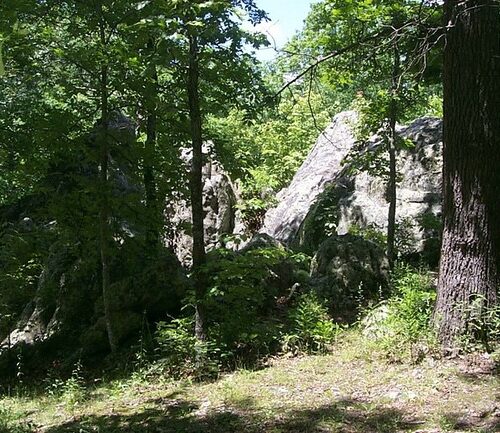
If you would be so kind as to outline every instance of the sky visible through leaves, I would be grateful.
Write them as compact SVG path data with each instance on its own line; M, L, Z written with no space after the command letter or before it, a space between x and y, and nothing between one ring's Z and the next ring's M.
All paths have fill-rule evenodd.
M316 0L257 0L257 6L267 11L271 21L259 25L257 29L266 34L271 43L271 47L265 48L258 51L257 56L260 60L271 60L276 56L275 45L278 49L282 48L286 41L302 28L303 21L306 17L310 9L311 4Z

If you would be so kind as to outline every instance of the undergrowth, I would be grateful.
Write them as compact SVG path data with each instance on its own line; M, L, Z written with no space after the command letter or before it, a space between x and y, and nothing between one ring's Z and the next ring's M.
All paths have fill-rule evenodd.
M75 365L69 378L63 379L57 377L53 377L49 374L45 382L46 382L45 390L48 395L59 400L68 408L73 408L84 401L87 396L87 389L85 385L85 380L83 376L83 369L81 361L78 361Z
M489 306L486 297L477 294L468 307L464 309L463 314L467 315L467 331L462 338L460 342L463 349L469 352L479 351L483 350L490 353L493 353L495 357L500 359L500 305Z
M215 377L220 371L259 366L267 357L282 353L325 353L336 338L341 328L330 319L325 301L313 294L301 292L300 286L308 276L309 258L302 254L294 254L281 247L268 247L248 251L243 254L236 254L223 250L214 253L206 268L209 286L204 304L208 320L208 340L200 344L194 337L194 318L192 314L159 324L156 335L157 355L166 371L175 377ZM204 361L200 365L200 351ZM194 300L185 303L193 304ZM189 307L184 310L188 314Z
M0 433L29 433L33 431L32 426L28 423L22 423L23 413L21 412L15 412L9 409L5 409L0 406Z
M243 254L223 253L209 265L210 283L205 305L208 313L208 339L200 343L194 336L194 317L188 301L182 316L158 323L151 347L140 344L130 380L139 383L180 379L201 380L219 377L221 373L240 369L254 369L268 364L269 358L307 354L326 354L343 343L356 347L358 352L370 357L381 355L393 361L419 363L429 355L438 356L438 348L431 320L436 295L432 273L404 265L398 265L392 274L392 294L373 308L364 311L358 323L350 328L331 319L327 301L312 291L301 287L299 283L308 264L305 256L295 255L281 248L264 248ZM69 377L63 378L49 375L45 383L44 393L57 401L70 412L87 401L89 393L82 364L78 361ZM498 310L484 310L469 325L484 334L487 327L488 338L498 338L499 332ZM8 422L6 414L1 414L4 425Z
M284 353L326 353L331 347L332 343L336 341L339 334L344 329L342 325L334 322L329 315L325 302L321 300L316 294L311 292L303 294L298 300L297 305L289 311L289 328L282 336L282 348Z
M174 377L182 377L203 378L217 376L221 371L259 366L268 356L277 355L319 354L328 352L335 341L344 328L332 320L328 313L325 301L320 300L317 295L310 293L305 293L299 295L282 320L269 320L256 324L243 334L241 343L211 339L202 343L198 342L193 336L194 324L194 317L190 316L180 319L174 319L168 323L160 323L156 336L160 358L155 364ZM237 355L243 345L247 351L249 344L254 344L263 350L260 357L252 359L246 359ZM273 349L268 346L263 347L258 338L264 334L275 341ZM220 323L215 323L215 336L219 331ZM203 364L199 364L200 350L202 354Z
M418 270L405 265L400 265L393 270L392 279L393 295L368 311L361 321L362 332L367 339L367 344L375 345L391 358L401 360L405 358L417 363L428 353L436 348L436 340L431 322L436 294L430 273L424 270Z
M368 408L367 416L395 398L402 399L413 410L425 411L418 396L425 391L430 399L435 399L434 414L426 419L426 424L447 430L450 413L463 403L454 400L443 403L435 392L437 380L443 388L452 379L451 388L462 387L461 400L473 389L471 384L457 376L447 367L435 372L436 367L447 362L443 359L434 359L437 350L431 320L435 296L432 274L426 271L399 265L392 275L392 294L377 306L367 311L357 325L348 328L334 322L329 314L326 301L310 290L289 290L285 300L277 289L269 299L263 294L262 302L270 302L270 310L248 309L248 314L229 318L233 324L239 317L243 322L234 334L222 333L227 316L211 317L208 341L201 344L194 338L194 321L187 308L184 316L158 324L154 340L156 349L151 353L139 350L134 372L114 381L104 380L97 386L85 381L86 374L79 362L75 364L72 374L65 379L49 376L42 399L35 393L30 397L5 398L0 405L0 433L28 433L41 426L61 422L60 417L71 419L68 431L91 431L86 428L101 428L100 419L105 420L111 404L118 413L123 413L123 427L131 419L129 410L137 410L137 432L148 426L150 405L168 402L177 407L179 396L189 396L189 401L178 409L192 412L193 416L176 418L176 409L167 413L162 405L160 420L172 416L174 421L186 426L212 405L215 411L227 406L241 415L250 413L263 423L283 416L283 403L298 408L327 404L340 396L360 390L375 401L357 409ZM228 301L228 307L238 313L253 300L223 296L233 291L250 290L240 278L222 274L222 278L213 279L219 282L219 302ZM253 340L249 332L266 332L274 336L276 344L272 350L262 351L262 357L251 363L245 357ZM395 427L368 424L358 426L360 432L387 431ZM249 279L260 286L251 290L270 290L267 275L262 279ZM252 260L236 263L240 276L246 277ZM345 414L337 412L340 406L335 406L335 426L343 424ZM494 377L490 386L484 383L485 391L494 396ZM277 263L277 256L267 255L272 270ZM484 314L481 319L496 323L493 313ZM24 413L43 413L43 417L25 418ZM487 422L495 412L488 406L479 410L488 411ZM263 366L269 367L252 372L246 367ZM101 413L93 421L84 414ZM103 421L101 432L112 428ZM479 393L471 398L471 404L478 400ZM208 378L219 380L195 383ZM232 334L234 340L220 338ZM394 422L391 414L386 421ZM224 432L237 431L229 427ZM304 427L303 431L317 431ZM319 418L313 413L311 420Z

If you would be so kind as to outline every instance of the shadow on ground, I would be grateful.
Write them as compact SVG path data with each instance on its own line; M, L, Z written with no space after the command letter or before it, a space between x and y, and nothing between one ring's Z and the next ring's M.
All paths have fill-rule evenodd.
M394 409L374 405L369 402L352 400L340 400L328 405L313 409L276 413L271 419L258 417L257 410L246 401L245 408L222 408L204 412L203 408L192 402L184 400L159 399L151 403L155 406L132 415L111 414L104 416L92 416L76 420L44 430L45 433L115 433L120 432L137 433L141 432L160 433L323 433L332 432L353 433L358 432L385 433L417 430L421 426L419 420L412 419L411 415Z
M500 417L496 416L492 418L486 419L482 414L475 415L453 412L442 415L441 423L446 431L474 432L473 431L484 433L500 432Z

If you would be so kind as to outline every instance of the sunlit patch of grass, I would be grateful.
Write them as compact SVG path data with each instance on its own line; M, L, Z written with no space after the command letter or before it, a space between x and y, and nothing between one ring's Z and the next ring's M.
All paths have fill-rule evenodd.
M9 433L26 433L22 429L30 426L48 433L69 433L81 431L97 431L104 433L119 431L163 431L167 433L205 431L225 433L244 433L337 432L354 433L411 431L417 429L436 431L453 431L460 427L467 431L492 431L497 416L500 397L500 377L488 374L474 380L461 374L456 360L426 358L418 365L391 362L376 350L367 352L364 338L355 331L349 331L331 354L272 359L268 368L257 371L240 370L223 376L211 383L196 383L173 381L168 378L136 375L126 379L95 384L83 390L86 397L69 406L60 395L26 396L3 398L0 402L4 417L0 422L8 423ZM5 413L12 414L7 421Z

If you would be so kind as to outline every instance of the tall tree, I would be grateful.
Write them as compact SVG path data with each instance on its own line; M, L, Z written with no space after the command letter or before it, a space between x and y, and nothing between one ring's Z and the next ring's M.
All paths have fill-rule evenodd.
M121 49L123 45L117 35L117 29L123 22L123 18L130 15L131 4L114 0L99 0L91 3L83 3L78 1L56 2L47 1L43 4L46 6L47 40L50 50L56 55L55 63L60 67L57 71L60 89L71 102L66 103L77 112L75 121L83 128L94 129L91 140L95 141L90 159L99 168L99 181L92 186L92 192L95 196L97 210L94 223L98 236L98 247L101 269L101 290L104 312L104 319L110 348L113 352L117 350L119 341L116 333L114 320L116 303L111 292L112 281L111 274L112 255L116 230L113 226L114 208L111 177L112 169L112 152L116 155L120 142L117 132L110 125L117 98L111 95L121 88L123 78L117 65L124 61L128 53Z
M112 302L110 290L110 246L111 242L110 227L109 180L108 182L109 170L110 136L108 130L110 117L109 102L109 69L107 56L108 46L108 26L105 17L103 4L101 3L96 11L99 17L98 26L101 55L99 78L99 87L98 92L100 99L100 109L101 117L100 121L99 148L100 187L102 192L100 196L99 211L100 254L101 260L101 277L102 293L104 309L104 315L109 344L112 352L116 351L118 347L118 343L114 329L113 316L111 306Z
M394 266L395 254L396 217L397 199L397 148L398 138L396 128L398 117L398 102L399 84L401 79L400 64L401 61L399 49L396 41L393 47L393 68L391 80L391 92L388 110L388 120L387 149L389 157L389 172L387 186L387 195L389 204L388 211L387 242L387 255L391 270Z
M192 253L195 291L196 299L195 336L203 342L206 338L206 322L203 305L203 300L206 289L202 272L202 268L205 263L206 256L204 234L203 187L202 171L203 165L203 157L202 148L203 144L202 127L202 122L199 91L199 58L198 37L195 31L189 34L189 48L187 85L192 151L192 164L190 184L192 213L192 221L193 249Z
M158 117L158 74L155 62L150 62L147 76L148 84L148 90L143 102L146 112L146 136L144 152L144 159L143 176L147 207L153 220L152 227L148 230L147 237L147 247L154 251L157 249L159 238L159 207L156 178L154 168L154 161L157 154L156 150L158 133L157 129ZM154 40L150 39L147 45L150 50L154 52Z
M462 1L446 0L444 4L446 37L444 60L444 186L444 227L435 318L439 339L446 346L451 347L457 345L457 338L472 331L467 328L471 313L480 314L482 309L494 306L497 301L497 292L500 282L500 169L500 117L498 112L500 105L500 5L497 0L472 0Z
M186 104L189 121L189 139L192 150L191 175L189 184L192 213L193 260L191 269L194 278L195 294L195 335L201 342L207 338L207 322L204 312L204 300L207 288L203 273L205 258L203 191L202 169L203 165L202 145L207 136L204 132L204 121L208 113L219 113L235 105L245 97L251 95L252 81L254 77L254 70L248 63L256 60L243 50L246 43L257 45L263 41L261 36L255 36L241 28L240 16L244 11L251 22L257 23L265 17L265 13L256 7L254 0L217 0L209 2L197 1L179 1L169 13L175 16L175 21L184 39L180 45L180 82L184 82Z

